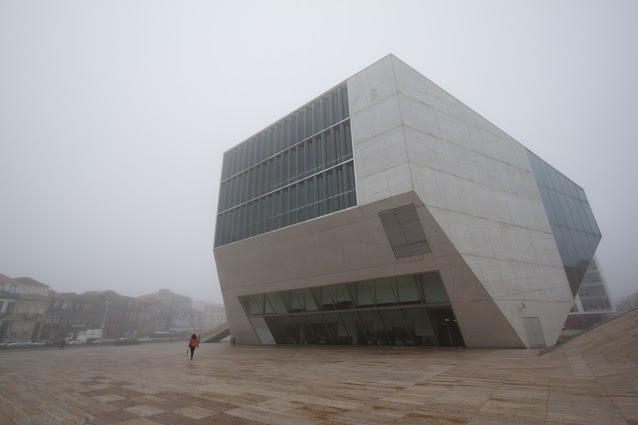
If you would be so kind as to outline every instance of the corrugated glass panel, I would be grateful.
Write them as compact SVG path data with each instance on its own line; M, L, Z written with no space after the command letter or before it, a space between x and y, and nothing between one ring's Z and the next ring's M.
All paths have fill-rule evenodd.
M303 107L224 154L218 210L218 221L222 220L226 213L242 207L245 203L254 203L256 210L266 215L249 214L236 220L235 213L230 214L232 226L216 226L216 232L226 233L215 237L215 246L219 246L356 205L355 178L346 178L342 187L339 180L340 172L353 177L351 136L348 116L346 88L343 84ZM304 179L317 173L313 185L300 184ZM300 196L299 187L304 188L304 196ZM233 228L232 224L246 227L241 229ZM298 214L298 209L303 209L306 213ZM304 204L298 204L300 198L304 199ZM294 202L290 197L295 190ZM282 190L287 192L283 194L276 193Z

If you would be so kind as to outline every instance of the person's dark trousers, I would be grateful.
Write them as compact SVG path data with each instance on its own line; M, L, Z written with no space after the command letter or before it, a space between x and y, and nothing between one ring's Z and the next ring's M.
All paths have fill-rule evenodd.
M191 360L192 360L195 348L197 347L194 346L190 346L189 349L190 347L191 355Z

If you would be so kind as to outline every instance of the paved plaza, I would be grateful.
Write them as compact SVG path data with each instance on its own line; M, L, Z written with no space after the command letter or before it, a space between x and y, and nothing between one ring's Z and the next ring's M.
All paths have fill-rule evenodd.
M407 424L638 424L638 310L586 333L542 357L534 350L405 349L397 348L233 346L226 343L202 344L193 361L187 357L187 342L155 343L130 346L74 347L0 352L0 424L101 424L153 425L254 424Z

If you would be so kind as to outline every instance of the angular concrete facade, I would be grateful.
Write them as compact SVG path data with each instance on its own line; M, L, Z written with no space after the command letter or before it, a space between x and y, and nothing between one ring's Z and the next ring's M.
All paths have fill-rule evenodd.
M278 343L277 322L266 309L259 314L247 315L247 297L256 294L275 293L288 294L294 290L428 273L438 273L447 294L447 302L462 336L447 345L514 348L550 346L555 343L574 300L562 259L526 148L391 54L346 81L356 192L356 205L274 230L226 243L217 238L214 253L231 332L238 344ZM388 238L390 230L381 222L380 213L413 205L427 240L428 252L398 258ZM350 336L331 340L372 345L379 325L347 325L344 318L334 332ZM401 310L409 329L403 341L416 341L418 326ZM446 337L437 330L434 340L420 339L416 345L427 345ZM278 315L297 314L302 310L282 307ZM353 296L342 316L357 306ZM331 315L339 315L339 304L335 297ZM396 293L396 309L405 308ZM385 334L391 336L393 326L386 323ZM585 241L583 256L593 248ZM588 208L584 195L576 201ZM599 233L590 234L592 241L599 241ZM239 225L248 225L250 218L242 218ZM430 311L431 328L436 328ZM421 304L429 302L422 295ZM386 307L379 309L382 318ZM216 233L222 232L220 221Z

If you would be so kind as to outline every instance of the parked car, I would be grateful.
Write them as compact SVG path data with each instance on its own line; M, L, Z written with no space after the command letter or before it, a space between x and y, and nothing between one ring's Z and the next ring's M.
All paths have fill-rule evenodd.
M2 347L3 348L8 346L9 344L17 342L16 340L8 340L2 343L0 343L0 347Z
M31 344L34 346L46 346L52 344L52 342L48 340L41 340Z
M116 340L111 338L101 338L103 339L98 339L94 341L93 340L93 344L103 345L108 344L112 344L116 342Z
M146 343L144 342L150 342L153 340L149 337L145 337L144 338L140 338L139 337L138 342Z
M114 343L117 345L131 345L137 343L137 341L136 340L132 340L128 338L120 338Z
M72 345L81 345L86 344L86 341L82 340L75 340L67 342L67 344Z
M32 344L31 340L19 340L6 345L9 347L18 347L31 346Z

